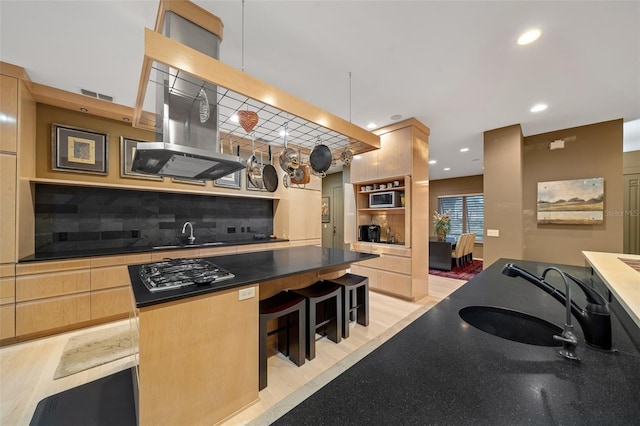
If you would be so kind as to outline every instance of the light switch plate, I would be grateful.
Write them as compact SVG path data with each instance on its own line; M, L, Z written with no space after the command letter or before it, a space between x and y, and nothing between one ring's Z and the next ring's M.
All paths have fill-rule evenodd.
M238 300L244 300L249 299L255 297L255 287L252 287L248 288L239 290L238 295Z
M499 230L495 229L487 229L487 236L490 237L499 237Z

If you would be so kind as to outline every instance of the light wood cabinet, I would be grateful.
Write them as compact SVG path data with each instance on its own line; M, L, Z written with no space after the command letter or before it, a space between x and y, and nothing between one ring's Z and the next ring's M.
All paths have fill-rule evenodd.
M132 312L131 300L132 296L128 265L142 263L149 263L151 259L151 253L141 253L143 254L121 255L90 258L90 286L91 290L90 297L90 316L91 320L105 319L110 317L123 316Z
M369 277L370 289L411 300L416 300L428 295L428 234L430 215L428 185L428 145L429 129L417 120L410 119L374 131L381 137L381 146L379 150L363 154L359 160L352 163L351 169L352 191L345 192L353 195L356 215L345 214L345 226L357 231L359 226L372 224L380 226L380 243L359 242L350 240L352 250L380 254L380 258L352 265L352 272ZM372 208L369 202L369 195L392 190L405 198L400 207ZM396 244L389 244L392 236ZM398 181L398 186L393 186L393 181ZM344 235L354 235L350 232Z
M0 153L0 257L0 263L14 263L16 259L16 183L17 160L16 156L11 154Z
M5 75L0 75L0 111L6 118L0 121L0 151L4 152L17 153L18 94L18 79Z
M216 424L237 410L250 404L258 399L258 311L259 289L257 284L213 293L139 309L139 425ZM238 291L253 287L257 296L239 301Z
M22 336L60 328L84 322L90 320L90 296L87 291L86 293L77 294L66 296L50 298L16 304L16 336Z
M15 264L6 264L4 265L0 265L0 339L10 338L15 336Z

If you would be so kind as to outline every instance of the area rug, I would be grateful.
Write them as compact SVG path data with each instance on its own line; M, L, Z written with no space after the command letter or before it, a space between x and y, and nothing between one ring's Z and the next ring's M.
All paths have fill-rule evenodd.
M60 361L54 374L54 380L126 357L137 352L137 338L133 339L130 325L126 324L117 327L100 330L77 336L71 337L65 346Z
M458 268L454 266L451 271L445 271L433 269L429 269L429 274L439 276L467 281L473 278L482 271L483 265L482 259L481 261L476 259L469 265Z

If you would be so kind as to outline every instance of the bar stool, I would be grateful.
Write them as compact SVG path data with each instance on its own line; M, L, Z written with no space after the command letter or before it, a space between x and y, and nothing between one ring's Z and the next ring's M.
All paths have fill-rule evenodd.
M369 323L369 302L368 277L348 273L338 278L325 280L326 281L340 285L342 289L343 307L343 314L342 337L349 338L349 322L355 320L357 323L366 327Z
M339 343L341 339L342 315L342 301L341 288L339 285L323 281L319 281L309 286L301 289L290 290L295 293L305 298L307 311L306 320L307 331L306 336L306 356L309 361L315 358L315 334L318 329L322 329L321 334L328 337L332 342Z
M267 337L278 332L278 350L290 359L297 366L303 365L305 361L305 348L303 343L305 331L306 303L304 297L287 291L283 291L259 302L259 391L267 386ZM267 321L278 318L278 329L267 332Z

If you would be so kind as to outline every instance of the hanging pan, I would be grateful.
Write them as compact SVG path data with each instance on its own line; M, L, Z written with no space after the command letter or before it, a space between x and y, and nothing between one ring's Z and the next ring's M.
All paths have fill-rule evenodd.
M329 148L325 145L320 143L320 144L315 145L310 155L310 165L313 170L323 176L330 167L333 160L331 152ZM318 143L320 140L318 137Z
M268 148L269 158L269 164L265 165L262 171L262 178L264 186L268 192L274 192L277 190L279 177L276 170L272 163L272 154L271 147L269 144Z
M261 189L263 186L263 181L262 170L260 164L257 160L255 153L255 146L254 139L255 135L252 133L252 154L248 160L246 169L247 171L247 177L253 186Z
M300 166L291 173L289 174L290 178L290 182L293 184L302 185L309 183L310 179L310 175L309 166L306 164L300 164ZM298 155L300 159L302 158L300 150L298 150Z
M283 135L284 146L283 150L279 156L279 162L280 166L285 173L289 174L299 167L299 158L298 154L294 149L287 146L287 123L285 123L283 127L284 127L284 137Z

